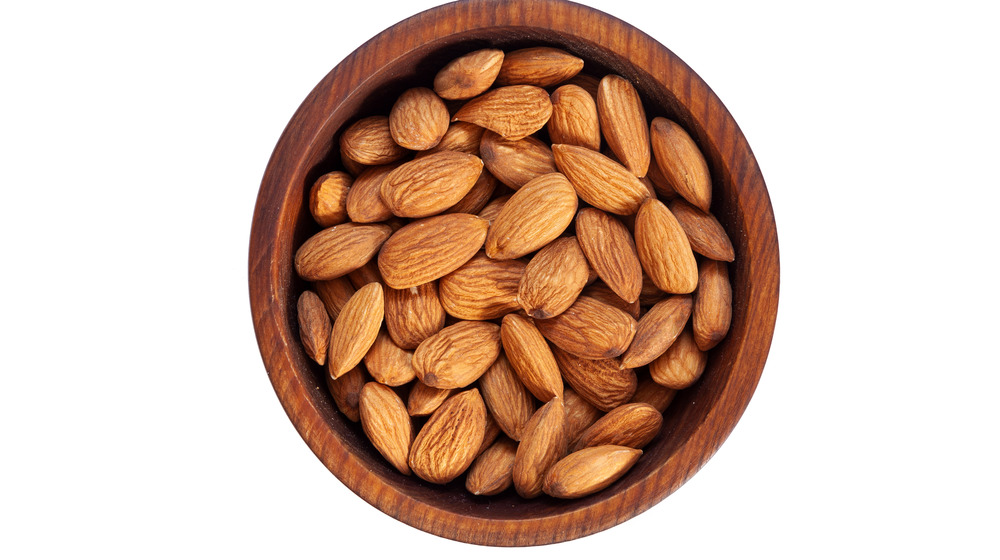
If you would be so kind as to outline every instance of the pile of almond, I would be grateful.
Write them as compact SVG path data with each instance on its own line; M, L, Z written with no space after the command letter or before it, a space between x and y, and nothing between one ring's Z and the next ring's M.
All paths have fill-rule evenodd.
M490 48L463 55L443 67L428 85L403 91L388 114L357 119L342 132L339 146L343 169L319 177L309 194L309 211L323 229L304 242L295 255L295 270L311 287L297 300L301 339L308 356L327 369L329 390L341 413L360 424L376 450L399 472L443 485L465 474L465 487L476 495L493 495L512 487L521 496L581 497L607 487L629 470L660 431L664 411L677 391L691 385L705 369L708 351L728 334L731 314L731 290L726 263L734 260L734 248L719 222L709 213L712 191L706 160L684 128L662 116L648 121L636 87L617 74L596 78L582 73L584 61L560 49L541 47L506 52Z

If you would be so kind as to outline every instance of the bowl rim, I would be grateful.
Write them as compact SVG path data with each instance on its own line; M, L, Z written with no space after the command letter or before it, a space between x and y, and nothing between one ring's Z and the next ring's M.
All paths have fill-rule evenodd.
M712 457L734 428L746 408L760 378L772 339L777 310L779 268L777 236L772 207L757 161L735 120L709 86L670 50L632 25L598 10L564 0L463 0L423 11L384 30L346 57L318 83L290 120L277 143L262 180L253 217L249 255L249 281L251 310L262 359L275 391L294 426L318 458L353 492L385 513L413 527L442 537L474 544L516 546L546 544L575 539L613 527L654 506L688 480ZM290 221L286 193L292 183L300 180L308 151L315 150L328 116L367 78L363 68L378 68L430 42L460 33L499 27L543 29L593 42L640 67L689 111L695 127L708 133L698 139L736 190L738 210L754 234L747 239L749 274L748 314L756 321L731 365L742 373L729 379L715 406L666 464L659 465L646 478L602 500L549 515L524 519L492 519L443 509L415 498L371 471L349 449L331 427L296 368L301 367L292 349L299 342L286 320L288 307L281 295L288 285L293 252L288 243L275 242L275 233ZM442 21L458 22L460 28L436 25Z

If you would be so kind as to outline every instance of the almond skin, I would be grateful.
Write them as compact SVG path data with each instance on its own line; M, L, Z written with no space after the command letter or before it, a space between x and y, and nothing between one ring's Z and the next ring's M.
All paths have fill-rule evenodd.
M340 147L343 154L352 160L363 165L382 165L394 162L402 159L410 153L407 149L397 144L393 139L390 131L389 118L385 116L370 116L357 121L345 130L340 139Z
M638 300L631 303L626 302L602 281L595 281L584 289L581 295L592 298L612 306L621 310L638 320L640 316L640 303Z
M393 216L391 209L386 205L381 196L381 188L385 178L401 164L396 163L371 167L362 172L354 182L350 191L347 196L346 206L347 212L353 222L360 223L373 223L385 221Z
M652 362L649 367L650 375L655 382L665 387L678 390L685 389L691 385L699 378L706 368L708 358L707 354L698 348L690 329L685 329L665 353Z
M677 194L671 185L669 181L663 174L657 161L654 153L651 153L651 161L645 178L649 180L652 184L658 197L664 200L670 200L676 198Z
M377 259L373 258L362 266L348 273L347 277L349 281L356 290L368 284L375 282L381 284L383 281L377 267Z
M733 246L723 227L713 215L702 211L684 200L679 198L671 201L668 207L672 212L686 234L693 251L710 259L718 261L732 262L736 257Z
M413 417L424 416L429 416L435 411L451 396L455 393L455 389L439 389L430 387L418 381L417 380L412 387L408 396L407 412Z
M514 441L520 441L522 432L524 427L536 409L535 401L532 395L520 380L505 355L501 353L499 357L479 379L479 385L485 404L502 431Z
M514 314L509 314L503 318L500 334L505 353L518 378L531 393L542 402L547 402L553 398L562 396L563 385L558 366L549 345L530 319Z
M552 105L548 94L543 88L527 85L517 85L497 88L482 94L469 101L455 113L452 120L468 122L481 126L511 140L517 140L530 135L544 127L552 112Z
M406 384L416 378L416 372L412 364L413 353L397 346L385 329L382 329L363 359L366 368L375 381L387 386L396 387Z
M379 253L378 265L381 273L388 287L399 289L408 288L436 280L453 271L473 257L482 246L490 223L474 215L455 213L415 220L395 232L385 243Z
M631 368L623 368L620 361L614 358L593 360L578 358L555 347L553 352L560 370L567 384L574 389L578 396L601 411L608 411L630 401L637 387L637 377Z
M478 216L492 224L499 215L504 205L508 202L512 195L507 195L500 196L490 201L478 214Z
M643 315L639 321L637 327L636 334L629 348L622 357L622 367L634 368L649 364L669 348L683 330L691 315L692 309L692 297L688 295L674 295L659 302Z
M639 379L636 391L630 402L639 403L645 403L650 405L657 409L661 414L668 408L676 395L677 391L663 386L655 382L647 375Z
M662 414L650 405L643 403L626 403L610 411L581 434L571 447L573 451L589 447L594 447L602 445L619 445L638 449L644 447L659 433L662 422Z
M486 418L486 426L483 441L476 453L477 458L483 453L499 438L502 433L497 423L488 410L487 409Z
M650 138L652 149L661 170L668 181L679 195L704 212L710 212L712 192L712 185L706 160L694 141L680 125L663 117L653 118L650 129Z
M415 475L426 481L438 484L446 484L460 475L469 467L477 455L485 434L486 420L486 409L478 390L472 389L452 396L434 412L418 434L412 445L409 457L409 465Z
M442 151L455 151L479 156L480 145L485 129L475 124L463 122L452 122L439 143L433 148L416 153L414 157L418 159Z
M466 195L454 205L443 212L446 213L460 213L475 214L481 211L490 201L498 183L495 177L488 171L484 169L472 187Z
M446 313L438 297L438 282L429 282L421 285L399 290L390 287L385 289L385 322L389 334L399 347L408 350L414 349L425 339L441 330L445 326Z
M697 346L701 351L707 351L713 348L724 339L730 328L732 313L732 290L728 275L727 265L722 262L706 260L700 265L699 288L695 293L692 320L693 335Z
M605 445L580 450L565 457L553 466L546 474L543 485L543 492L555 498L570 499L578 498L592 494L606 488L623 476L638 460L642 454L642 450L621 446Z
M576 233L581 247L590 265L597 273L607 286L627 303L637 302L642 286L642 270L632 236L621 221L596 208L583 208L576 215Z
M630 344L636 329L636 321L625 312L591 298L581 296L564 313L549 319L539 320L535 323L542 334L556 346L573 355L588 359L599 359L615 357L623 353Z
M434 147L440 142L449 127L450 116L447 108L441 98L428 88L417 87L406 90L398 97L389 114L390 132L394 141L399 145L410 150L426 150Z
M538 251L525 268L518 287L517 302L529 316L538 319L544 319L560 314L570 307L583 290L589 277L589 267L585 256L575 236L555 239Z
M336 319L343 307L355 292L355 289L347 277L340 277L329 280L315 282L314 287L316 293L322 301L331 320Z
M516 451L513 472L513 482L516 492L524 498L532 498L541 494L544 477L549 468L565 455L568 443L566 437L566 415L562 399L557 397L551 400L536 411L525 427L522 439Z
M360 422L360 417L359 405L360 401L360 392L368 379L361 367L355 367L348 372L335 379L328 374L325 377L327 386L338 410L353 422Z
M441 303L448 314L459 319L474 320L488 320L500 318L512 311L519 309L517 300L518 288L526 266L526 262L519 260L492 260L482 251L456 270L441 278L439 285Z
M560 49L549 47L533 47L516 50L506 53L500 72L496 80L497 85L508 85L523 84L541 87L549 87L563 82L573 77L582 70L584 63L582 59Z
M564 405L566 413L566 429L567 441L572 442L576 440L579 435L603 415L602 411L581 397L569 386L564 388Z
M404 475L412 474L407 462L414 436L412 422L401 399L390 387L374 382L364 384L360 394L359 404L360 420L365 434L382 456Z
M586 90L579 86L571 84L567 84L556 89L550 97L554 109L546 127L553 144L568 144L581 146L592 150L599 151L601 144L601 131L597 105L594 99Z
M434 90L440 97L451 100L456 99L469 99L486 91L494 82L501 68L504 58L504 52L498 49L483 49L466 54L451 61L436 74L433 82Z
M623 166L599 152L582 147L563 144L553 144L552 149L557 167L572 183L581 199L595 207L608 212L621 215L634 214L642 203L650 196L644 184Z
M315 292L307 290L300 295L297 304L297 310L300 338L308 356L320 365L324 365L326 361L326 356L332 328L331 321L322 301Z
M609 147L628 171L637 177L645 177L650 163L650 144L648 123L639 94L628 80L618 75L608 75L601 80L598 91L597 104L601 129Z
M421 382L431 387L442 389L460 388L469 385L481 376L499 356L501 346L500 328L493 323L477 321L459 321L423 341L414 352L413 365Z
M474 495L492 496L498 494L511 487L513 483L513 467L516 454L517 443L506 437L500 437L492 445L479 455L469 469L466 479L465 488Z
M515 190L520 188L529 181L541 175L557 172L553 155L548 145L533 137L528 137L517 140L508 140L494 132L488 131L483 135L480 147L480 153L485 166L500 182Z
M685 294L693 292L697 288L698 276L697 263L686 234L671 212L661 201L649 200L640 208L636 218L635 233L636 246L642 267L654 284L666 293Z
M533 179L512 195L490 227L485 246L486 255L494 259L516 259L541 248L558 237L572 221L578 205L577 195L569 181L561 173L551 173Z
M364 224L344 223L322 230L305 241L295 254L295 270L301 278L308 281L329 280L346 274L362 266L372 258L391 234L391 227L380 224Z
M314 184L310 190L309 203L310 212L316 222L322 227L327 228L347 221L348 217L346 206L346 201L353 179L347 173L340 171L335 171L321 176Z
M472 188L478 179L483 167L483 161L476 156L460 152L444 151L402 164L385 177L381 186L381 198L394 215L401 217L416 218L431 216L440 213L459 202Z
M372 283L358 290L346 304L333 325L329 346L329 373L334 378L338 378L359 364L377 337L383 319L384 301L382 286L377 283Z

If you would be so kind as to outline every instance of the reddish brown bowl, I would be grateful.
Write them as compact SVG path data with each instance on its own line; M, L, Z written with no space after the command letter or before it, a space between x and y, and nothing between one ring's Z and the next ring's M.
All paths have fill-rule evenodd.
M777 236L771 205L757 162L736 122L709 87L667 48L637 29L602 12L559 0L498 1L473 0L449 4L418 14L377 35L342 61L315 87L292 118L278 142L262 180L253 220L249 257L249 282L253 319L264 364L276 392L293 424L320 460L355 493L384 512L419 529L451 539L487 545L536 545L570 540L609 528L650 508L682 485L711 457L734 428L754 392L768 353L776 315L779 273ZM393 100L407 87L429 84L437 69L457 55L488 46L510 49L533 45L558 46L586 60L585 71L598 76L612 72L632 80L647 104L647 117L665 116L684 125L706 155L714 183L713 211L733 239L737 260L730 266L734 308L730 334L712 353L704 375L666 410L662 432L646 449L639 463L623 478L602 492L577 500L521 499L512 491L490 499L466 493L461 479L441 487L396 472L368 442L358 425L347 420L338 412L325 388L322 369L306 357L298 340L295 302L305 285L293 272L293 251L317 229L307 208L308 189L319 175L339 167L338 140L344 126L360 116L387 114Z

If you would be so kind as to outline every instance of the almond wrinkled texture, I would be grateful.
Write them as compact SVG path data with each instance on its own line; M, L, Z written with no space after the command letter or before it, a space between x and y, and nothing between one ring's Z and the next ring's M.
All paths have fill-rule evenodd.
M601 359L619 356L627 349L635 333L637 321L623 311L588 297L580 296L571 307L561 314L552 318L535 321L536 325L545 338L561 349L578 357L590 359Z
M399 162L390 164L371 167L362 172L354 182L347 196L346 206L347 212L353 222L362 223L372 223L385 221L393 216L392 212L382 199L381 194L381 189L383 181L393 170L400 166Z
M447 108L441 98L430 89L423 87L416 87L405 91L399 96L390 111L389 118L390 132L395 142L405 148L412 150L424 150L432 148L438 144L449 128L450 116Z
M468 491L475 495L491 496L498 494L511 487L513 483L512 474L517 445L514 441L505 437L500 437L494 443L475 459L468 472L465 486Z
M329 280L317 281L314 285L315 291L323 303L331 320L335 320L346 303L355 292L355 289L349 281L347 277L340 277Z
M440 97L451 100L456 99L468 99L476 96L484 92L492 86L501 68L504 58L504 52L498 49L483 49L466 54L451 61L436 74L433 82L434 90Z
M432 415L417 435L412 445L409 457L409 465L415 475L426 481L438 484L446 484L464 472L476 457L484 437L486 424L486 409L478 390L472 389L451 396Z
M418 219L399 229L382 246L378 261L380 271L387 285L397 289L408 288L436 280L453 271L466 262L481 248L486 237L489 222L473 215L456 213Z
M671 201L668 207L675 217L687 235L690 244L693 251L710 259L718 261L732 262L735 258L735 253L731 241L722 226L712 214L704 212L682 199L679 198Z
M631 345L622 357L622 367L636 368L650 363L665 352L681 333L691 316L692 308L692 297L688 295L673 295L659 302L643 315L638 323L636 333Z
M400 290L389 287L385 289L385 322L389 334L399 347L409 350L414 349L425 339L441 330L445 325L446 314L440 302L438 294L438 283L434 281Z
M477 321L460 321L453 325L447 326L421 343L413 353L413 365L421 382L431 387L446 389L465 387L480 377L498 357L501 348L500 329L495 323Z
M569 386L564 388L564 394L563 398L566 415L566 434L568 443L576 440L579 435L603 415L602 411L581 397Z
M385 177L381 186L381 197L393 214L400 217L417 218L430 216L440 213L457 203L472 189L479 177L483 167L483 161L474 155L450 151L444 151L402 164Z
M582 59L560 49L549 47L533 47L516 50L506 53L501 69L496 81L500 85L512 85L523 84L541 87L550 87L561 83L573 77L582 70L584 63Z
M557 172L553 155L548 145L533 137L528 137L517 140L508 140L494 132L488 131L483 136L480 148L480 153L485 166L500 182L514 189L518 189L532 179L545 174Z
M641 308L638 300L631 303L625 301L602 281L595 281L586 287L580 295L589 297L612 306L621 310L638 320L640 317Z
M644 184L624 167L601 153L584 147L562 144L554 144L552 149L558 169L568 178L575 188L581 199L595 207L608 212L621 215L634 214L645 200L649 198L649 193Z
M402 474L409 475L411 472L407 462L413 437L412 421L402 400L391 388L376 382L369 382L363 386L360 395L359 405L360 419L364 433L383 457L387 460Z
M712 185L706 160L694 141L680 125L663 117L657 117L652 120L650 131L650 140L653 152L663 174L678 194L692 204L705 212L710 212L712 193Z
M394 342L385 329L380 332L363 359L365 367L376 382L392 387L397 387L405 384L416 378L416 372L412 364L412 352L401 348Z
M496 259L511 259L518 258L541 248L558 237L572 221L578 207L578 199L572 185L561 173L551 173L536 178L530 181L513 194L491 225L486 240L485 250L488 257Z
M649 367L650 375L655 382L666 387L679 390L687 388L695 382L703 372L707 364L708 355L698 348L690 329L685 329L665 353L652 362Z
M322 227L330 227L347 221L348 217L346 202L351 185L353 181L350 175L341 171L334 171L321 176L314 184L310 190L309 203L310 212L316 222Z
M354 422L360 421L360 413L359 409L360 393L367 380L364 371L359 367L355 367L345 374L335 379L329 373L325 376L327 387L339 411L350 420Z
M411 152L399 145L393 140L390 130L389 120L387 116L377 115L361 119L350 126L342 133L340 140L340 147L343 154L352 160L363 165L385 165L402 159Z
M348 156L343 147L343 143L342 142L338 149L342 166L346 169L348 173L354 177L359 176L368 166L355 161Z
M300 338L308 356L320 365L324 365L332 328L330 318L320 297L314 292L307 290L300 295L297 304L297 310Z
M377 337L383 319L384 301L382 285L373 282L358 290L346 304L333 324L329 346L329 372L332 377L337 378L359 364Z
M589 267L584 254L575 236L556 239L538 251L525 268L518 287L517 302L529 316L538 319L545 319L559 314L569 308L586 286L589 275Z
M415 154L415 160L440 151L456 151L479 156L480 145L485 129L475 124L463 122L451 122L447 131L438 144L430 149L421 151Z
M606 488L623 476L638 460L642 454L642 450L621 446L605 445L577 451L563 458L547 472L543 485L543 492L553 497L565 499L578 498L589 495Z
M482 94L469 101L455 113L452 120L468 122L481 126L511 140L517 140L530 135L544 127L552 112L552 105L548 94L543 88L527 85L517 85L497 88Z
M486 405L501 430L514 441L520 441L523 428L536 409L534 398L518 377L504 354L502 352L499 357L479 379L479 388Z
M630 401L637 387L637 377L631 368L623 368L619 359L611 358L593 360L576 357L556 347L553 352L560 370L566 382L578 396L601 411L608 411Z
M532 498L541 495L545 472L566 454L568 443L566 436L566 416L563 400L557 397L551 400L537 410L526 426L516 452L513 470L513 482L516 492L524 498Z
M695 293L692 320L693 333L696 344L700 350L705 351L715 347L725 337L729 330L732 316L732 290L728 275L728 266L722 262L707 260L700 265L699 288Z
M599 151L601 144L601 130L597 106L594 98L581 87L573 84L567 84L556 89L550 96L553 107L553 111L547 126L550 139L555 144L568 144L581 146L592 150Z
M697 263L686 234L671 212L661 201L649 200L640 208L636 218L635 240L640 261L644 270L656 286L667 293L684 294L693 292L697 288L698 276Z
M636 177L645 177L650 163L650 146L648 122L638 93L629 81L619 75L607 75L600 81L598 92L597 103L601 129L608 146L622 164Z
M638 449L644 447L659 433L662 422L662 414L652 406L644 403L626 403L610 411L583 432L572 445L573 451L589 447L604 445L619 445Z
M590 265L597 273L607 286L627 303L637 302L642 286L642 270L632 236L619 219L595 208L583 208L576 215L576 233L581 247Z
M481 211L489 202L497 186L497 180L490 172L484 169L472 187L466 195L454 205L445 210L444 213L460 213L475 214Z
M305 241L295 254L295 268L300 277L308 281L328 280L344 275L365 264L378 252L391 233L391 227L380 224L365 224L343 223L320 231Z
M630 402L639 403L645 403L654 407L662 414L672 402L677 392L676 390L665 387L655 382L649 376L645 376L639 380L636 391Z
M516 314L509 314L503 318L500 334L504 351L518 378L531 393L542 402L547 402L555 397L561 397L563 392L563 383L557 363L548 344L531 320Z
M429 416L441 406L448 398L454 394L455 389L439 389L430 387L418 381L412 387L408 396L407 406L407 410L410 415L415 417L424 416Z
M459 268L440 279L439 284L440 301L447 313L456 318L470 320L487 320L500 318L512 311L519 309L517 300L518 288L526 266L526 262L519 260L496 260L488 258L482 250Z

